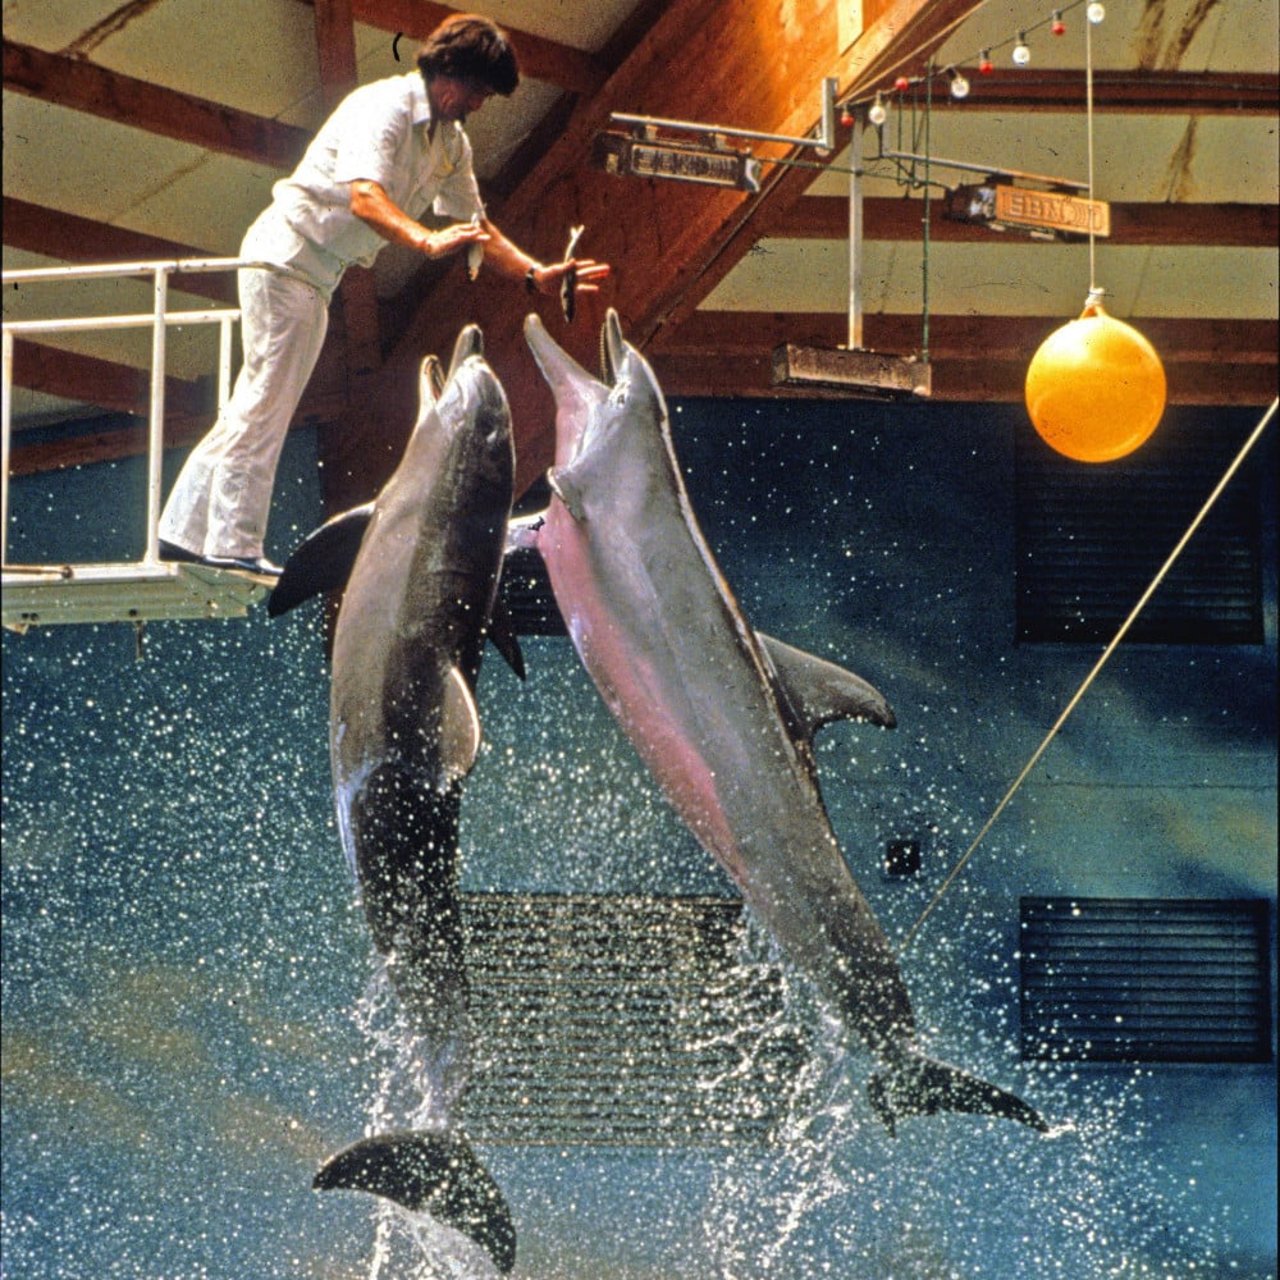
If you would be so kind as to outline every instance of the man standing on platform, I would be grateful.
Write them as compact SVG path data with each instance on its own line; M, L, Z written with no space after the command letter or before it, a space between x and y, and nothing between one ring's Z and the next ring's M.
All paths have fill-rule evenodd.
M238 272L243 360L232 396L210 431L191 453L166 504L160 523L160 557L275 576L281 571L262 554L276 467L288 427L316 363L327 329L329 300L349 264L370 265L388 240L439 258L480 245L487 263L531 292L555 293L568 273L574 272L578 289L594 292L610 267L585 258L543 265L509 240L484 214L473 169L472 150L462 124L494 94L511 95L519 81L517 58L506 33L485 17L457 13L440 24L419 50L417 71L371 83L350 93L320 129L293 175L275 184L272 203L248 229L239 257L272 265ZM428 206L453 223L433 232L415 220Z

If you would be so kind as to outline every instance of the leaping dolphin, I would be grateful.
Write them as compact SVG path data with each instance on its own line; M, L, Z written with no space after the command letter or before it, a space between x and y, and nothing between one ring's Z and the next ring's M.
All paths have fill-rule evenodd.
M346 583L333 641L330 716L330 751L339 829L345 852L358 877L366 919L409 1020L427 1048L429 1077L442 1095L442 1128L369 1137L330 1159L314 1178L316 1188L359 1188L432 1214L481 1243L504 1274L515 1264L515 1233L507 1203L450 1118L469 1075L468 987L457 885L457 837L461 785L476 759L481 734L473 690L487 634L522 677L523 665L514 636L493 615L513 490L514 456L507 398L483 356L480 329L469 325L459 336L447 376L432 356L421 365L419 417L398 468L373 502L330 520L294 551L268 604L276 615L318 591Z
M1017 1096L922 1054L916 1044L913 1008L893 949L844 862L820 795L811 740L816 728L839 718L865 719L888 728L895 718L883 696L850 672L752 631L696 523L675 457L664 400L650 366L623 337L617 314L609 311L602 335L606 383L593 378L560 349L533 314L525 322L525 336L556 400L556 441L551 503L544 514L513 526L512 547L535 545L546 562L552 587L574 645L603 699L683 820L734 880L747 903L793 965L809 977L849 1029L859 1034L883 1067L868 1083L870 1103L891 1134L899 1117L948 1109L1003 1116L1046 1131L1042 1117Z

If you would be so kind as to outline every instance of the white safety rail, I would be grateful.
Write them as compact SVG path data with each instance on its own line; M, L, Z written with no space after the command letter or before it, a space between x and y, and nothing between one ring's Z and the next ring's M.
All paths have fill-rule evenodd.
M233 327L241 314L235 307L169 311L170 277L176 274L227 272L263 264L234 258L170 260L4 271L4 287L44 282L141 277L151 277L153 310L139 314L21 320L3 323L2 490L0 497L0 559L3 576L3 626L19 631L52 624L241 617L265 594L272 580L242 572L160 561L158 528L161 506L167 330L170 325L219 325L218 406L220 410L230 395ZM11 564L8 556L9 494L14 343L18 336L151 327L152 333L148 427L145 551L141 560L121 563Z

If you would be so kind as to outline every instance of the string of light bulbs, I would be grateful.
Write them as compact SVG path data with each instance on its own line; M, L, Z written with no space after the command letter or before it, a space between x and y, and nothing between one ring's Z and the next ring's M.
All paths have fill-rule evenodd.
M887 118L886 98L911 91L933 79L946 78L950 97L956 101L963 101L973 91L973 83L961 68L975 63L978 76L991 75L996 70L993 55L1010 46L1010 60L1017 69L1029 66L1033 57L1030 36L1047 27L1054 37L1066 35L1068 28L1065 16L1084 6L1088 28L1101 24L1106 18L1105 5L1098 0L1069 0L1069 2L1052 8L1048 16L1022 27L1004 40L982 46L973 53L936 71L932 70L913 77L902 73L896 76L891 87L846 100L841 106L841 122L846 128L853 124L853 108L869 104L867 118L875 126L882 125ZM903 58L899 65L908 63L921 54L924 49L917 49Z

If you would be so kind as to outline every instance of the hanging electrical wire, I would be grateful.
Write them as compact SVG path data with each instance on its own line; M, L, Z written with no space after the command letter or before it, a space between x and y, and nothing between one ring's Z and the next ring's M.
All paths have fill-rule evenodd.
M1274 417L1280 404L1280 398L1273 401L1166 560L1087 676L968 847L952 868L937 891L907 933L899 950L901 955L909 948L925 922L944 897L1088 690L1141 613Z

